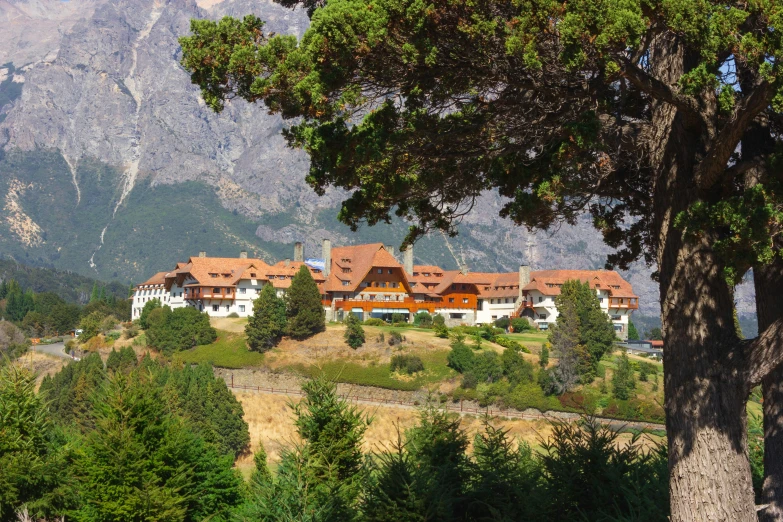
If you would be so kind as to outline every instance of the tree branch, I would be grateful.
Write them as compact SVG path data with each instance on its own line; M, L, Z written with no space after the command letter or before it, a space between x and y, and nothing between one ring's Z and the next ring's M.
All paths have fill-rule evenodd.
M783 317L780 317L765 329L763 333L756 338L747 342L745 350L747 354L747 359L748 383L751 388L759 384L761 380L783 362Z
M763 82L754 89L736 108L731 118L724 126L718 134L696 172L695 178L698 186L703 190L707 190L713 186L721 174L725 172L729 160L736 147L749 125L758 114L767 107L774 92L772 85L767 82Z
M626 60L623 70L623 75L637 88L649 94L655 98L668 103L695 116L704 121L703 115L698 103L694 98L678 93L665 83L650 75L637 66Z

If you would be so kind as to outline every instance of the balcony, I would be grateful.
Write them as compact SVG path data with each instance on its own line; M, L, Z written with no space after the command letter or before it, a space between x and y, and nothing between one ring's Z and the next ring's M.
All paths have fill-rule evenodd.
M236 297L234 290L226 288L219 292L214 292L214 290L210 288L203 288L196 287L192 288L186 288L184 292L184 300L202 300L206 299L219 300L234 300Z
M618 308L634 310L639 308L638 302L638 298L609 298L608 308Z

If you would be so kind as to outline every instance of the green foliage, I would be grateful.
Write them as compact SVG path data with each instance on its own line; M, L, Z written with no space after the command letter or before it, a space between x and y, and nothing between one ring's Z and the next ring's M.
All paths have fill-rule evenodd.
M287 334L293 338L301 340L323 331L325 327L325 311L321 302L321 296L317 286L307 266L303 265L294 277L286 294L286 302L288 323L287 324Z
M542 368L546 368L549 362L549 343L544 343L541 348L539 355L539 366Z
M469 373L474 375L478 383L492 383L498 381L503 375L503 365L497 353L493 351L484 351L476 355Z
M644 382L648 382L648 376L652 374L657 377L657 370L656 366L651 363L641 362L639 365L639 381Z
M210 344L216 340L217 332L210 324L208 315L190 307L177 308L173 311L166 305L151 312L148 318L149 327L146 333L147 345L157 349L167 355L180 351L189 349L195 346Z
M399 313L393 313L391 317L392 324L404 323L405 321L405 317L403 314Z
M79 336L79 342L84 343L96 336L101 332L101 328L102 322L105 316L99 311L95 311L84 317L80 321L79 326L82 330L82 332Z
M635 325L634 325L633 321L629 321L628 328L628 340L640 340L640 337Z
M351 313L349 313L346 319L346 329L344 336L346 342L351 348L356 349L363 345L365 341L365 333L357 316Z
M401 372L410 375L424 371L424 364L420 357L414 355L403 354L391 356L390 369L393 372Z
M389 346L401 345L400 344L405 341L405 337L397 330L393 330L389 332L388 341Z
M760 415L749 413L748 418L748 447L753 485L757 503L761 503L761 496L765 474L764 473L764 430L762 417Z
M655 327L645 334L646 338L649 340L663 340L661 328Z
M630 398L636 385L634 373L633 369L626 353L622 353L617 362L617 366L612 377L612 393L615 398L622 400L626 400Z
M149 322L149 317L152 312L157 309L161 308L161 304L160 300L156 298L152 298L144 304L139 319L138 318L139 325L142 329L146 330L150 327Z
M12 323L5 321L0 321L0 362L4 357L10 360L14 360L26 352L30 344L21 330Z
M414 326L425 328L431 328L433 325L433 317L427 311L423 310L414 315Z
M436 314L433 319L433 328L436 337L441 338L449 338L449 329L445 324L445 320L442 315Z
M501 346L525 353L531 353L529 349L518 342L514 340L507 337L501 336L497 336L493 341Z
M472 349L465 344L463 335L458 335L451 341L451 350L447 357L447 362L449 367L460 373L466 373L472 370L476 357Z
M523 318L515 317L510 320L510 325L515 333L521 333L536 330L533 326L528 320Z
M132 347L125 347L118 351L112 350L109 355L106 362L106 370L110 372L120 372L127 373L136 367L137 363L137 357Z
M494 326L501 329L505 330L509 328L511 322L509 318L504 316L498 319L494 322Z
M364 321L363 324L369 326L386 326L386 322L379 318L369 318Z
M284 300L278 297L275 288L270 284L266 284L260 294L255 300L253 306L253 313L245 327L245 333L247 337L247 343L251 350L264 353L278 344L286 329L286 305Z
M513 386L521 383L532 382L534 379L534 372L533 365L525 360L518 351L511 348L506 348L503 352L501 358L503 374Z

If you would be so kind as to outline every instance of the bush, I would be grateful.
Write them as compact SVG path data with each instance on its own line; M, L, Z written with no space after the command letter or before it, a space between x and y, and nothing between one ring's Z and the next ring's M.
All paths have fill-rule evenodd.
M494 342L505 348L510 348L516 351L520 351L526 353L531 353L529 349L515 340L510 339L506 337L498 336Z
M497 353L493 351L485 351L475 357L470 373L474 373L479 383L491 383L495 382L501 378L503 374L503 368L499 357Z
M494 322L494 326L501 329L506 330L510 326L511 322L509 318L507 317L501 317Z
M461 382L461 387L465 389L475 389L478 384L478 379L476 375L472 372L467 372L469 373L464 374Z
M159 299L153 298L145 303L141 313L138 321L141 328L145 330L149 327L148 320L150 314L153 310L161 308L161 303Z
M226 316L229 318L239 318L239 314L236 312L232 312Z
M420 357L413 355L396 355L391 358L391 363L390 368L392 372L398 371L410 375L415 374L413 373L424 371L424 365Z
M431 328L433 324L433 317L426 311L421 311L414 315L414 325L423 328Z
M120 332L110 332L105 335L105 339L112 342L117 340L120 338L121 334Z
M405 341L405 337L401 335L399 331L394 330L389 332L389 336L388 341L389 346L394 346L400 344Z
M447 356L447 365L459 373L465 373L471 370L475 361L475 355L471 349L464 342L464 336L458 336L452 341L451 345L452 349Z
M95 311L84 317L81 319L79 326L82 330L82 332L79 337L80 342L84 343L99 334L101 330L101 326L104 316L101 312Z
M625 400L630 398L635 387L635 382L634 373L627 355L628 354L624 353L618 358L617 367L612 377L612 393L614 397L621 400Z
M386 322L379 318L369 318L363 322L364 325L371 326L386 326L387 324Z
M391 321L393 324L406 323L405 317L403 314L399 313L393 313L391 317Z
M357 349L365 343L365 333L357 316L351 313L348 316L346 320L346 329L344 336L346 342L352 349Z
M507 377L510 383L514 385L525 382L532 382L534 377L534 372L533 365L525 360L518 352L512 348L506 348L503 353L501 358L503 370L503 375Z
M520 333L528 331L534 331L535 329L527 319L523 318L514 318L510 320L510 325L515 333Z
M130 339L136 337L139 333L139 326L135 324L130 324L124 331L122 336L126 339Z
M100 331L104 334L113 330L118 326L118 320L113 316L109 315L104 318L101 322Z
M541 350L539 354L539 364L541 368L545 368L548 364L549 360L549 350L551 346L548 342L543 344Z
M146 340L148 345L157 349L168 355L175 352L192 348L199 345L209 344L217 340L217 332L210 324L208 315L190 307L178 308L172 311L167 305L154 310L149 314Z

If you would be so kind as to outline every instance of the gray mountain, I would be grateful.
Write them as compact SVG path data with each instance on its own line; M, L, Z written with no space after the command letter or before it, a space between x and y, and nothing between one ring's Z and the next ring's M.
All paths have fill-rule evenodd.
M25 262L74 270L88 275L136 281L198 251L231 256L243 248L270 260L290 256L292 242L303 239L311 253L325 236L339 244L372 241L399 244L405 232L404 223L365 228L354 234L336 220L337 207L345 194L336 189L319 198L304 182L309 160L302 151L288 149L280 133L286 122L242 101L232 101L219 116L207 109L179 62L178 36L188 33L190 18L254 14L265 20L270 31L301 36L309 24L304 12L287 10L267 0L0 0L0 22L11 29L0 32L0 99L0 250ZM531 233L497 217L502 203L499 197L488 193L462 223L460 237L449 239L434 233L415 247L417 261L478 270L513 270L523 261L537 268L601 268L609 251L587 219L550 233ZM657 287L650 277L651 269L640 263L625 274L640 295L644 315L657 315ZM753 298L746 285L737 292L740 312L752 312Z

